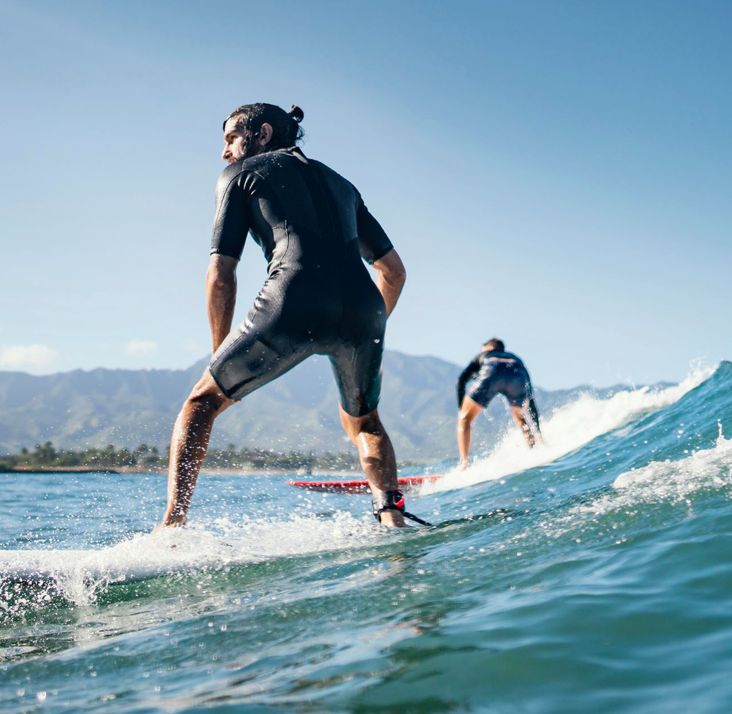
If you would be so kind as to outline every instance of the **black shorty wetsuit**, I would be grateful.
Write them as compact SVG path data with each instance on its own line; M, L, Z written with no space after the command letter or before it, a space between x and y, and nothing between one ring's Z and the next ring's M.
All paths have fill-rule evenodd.
M461 406L465 391L466 383L475 376L475 380L467 391L468 396L481 406L486 407L491 400L498 394L504 395L512 406L528 406L533 397L531 383L528 372L523 363L517 356L509 352L483 351L465 368L458 381L458 401Z
M371 216L354 186L322 163L306 158L297 147L256 155L233 164L223 171L217 184L217 211L213 233L211 252L240 259L248 231L252 233L268 261L268 276L245 321L231 332L211 359L210 372L226 396L238 400L279 376L315 353L329 356L339 388L342 408L352 416L363 416L379 404L380 374L386 318L385 304L362 260L373 262L392 250L392 243L376 220Z

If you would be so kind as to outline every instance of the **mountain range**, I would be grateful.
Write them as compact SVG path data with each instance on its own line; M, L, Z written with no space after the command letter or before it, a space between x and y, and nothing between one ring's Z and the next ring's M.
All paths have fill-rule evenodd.
M206 368L207 360L202 360L184 370L129 370L109 369L79 370L42 376L16 372L0 372L0 453L9 454L51 440L56 448L77 449L110 445L133 448L143 443L163 449L167 446L174 419L187 393ZM266 448L276 451L343 452L351 448L339 425L336 388L327 358L313 357L228 410L216 423L210 444L215 447ZM379 410L400 458L426 462L455 456L456 380L462 367L437 358L386 351L384 358L382 398ZM511 422L505 400L496 398L475 425L475 449L487 448ZM577 387L569 390L551 391L534 389L540 413L546 413L573 399L588 387Z

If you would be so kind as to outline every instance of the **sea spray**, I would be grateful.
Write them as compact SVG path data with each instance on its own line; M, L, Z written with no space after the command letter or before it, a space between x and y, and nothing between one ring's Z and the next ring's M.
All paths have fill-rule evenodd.
M731 468L732 364L726 363L692 389L685 383L672 390L628 390L615 400L584 401L545 417L550 453L529 467L491 455L485 467L505 474L443 493L409 495L410 508L435 517L437 526L390 533L370 517L368 496L298 493L284 477L200 478L188 529L151 537L149 532L165 505L165 481L156 475L93 475L70 479L49 474L3 476L6 518L0 524L3 547L0 586L34 568L72 578L101 577L73 600L55 595L35 598L31 583L19 582L10 600L15 615L0 627L0 709L11 711L336 711L471 711L592 712L699 711L726 714L732 703L732 615L730 611L732 527ZM534 457L514 434L517 458ZM14 505L34 502L32 517ZM99 504L78 519L81 503ZM53 487L53 499L32 500Z
M557 409L542 419L542 442L532 449L527 449L523 436L517 428L510 428L487 455L478 458L464 471L453 470L446 478L423 487L422 494L444 491L492 480L549 463L583 446L596 437L615 429L640 416L660 409L673 403L707 379L715 371L711 368L696 368L678 385L658 389L644 388L621 390L606 398L599 398L589 393L582 394L578 399Z

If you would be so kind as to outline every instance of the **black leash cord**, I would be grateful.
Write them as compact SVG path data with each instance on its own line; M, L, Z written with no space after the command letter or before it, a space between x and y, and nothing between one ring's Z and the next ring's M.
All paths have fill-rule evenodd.
M433 524L422 519L415 515L405 511L403 511L403 516L422 525L427 526L432 526Z

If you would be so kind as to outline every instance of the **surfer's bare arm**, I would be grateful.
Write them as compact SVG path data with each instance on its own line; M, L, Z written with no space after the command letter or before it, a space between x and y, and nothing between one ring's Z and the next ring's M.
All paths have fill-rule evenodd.
M383 256L374 262L373 266L376 271L376 284L384 300L387 312L387 316L391 314L396 305L406 280L406 270L399 255L395 249L392 249Z
M206 277L207 308L212 340L213 352L216 351L230 331L235 307L237 286L236 275L237 259L229 256L214 253L211 257Z

